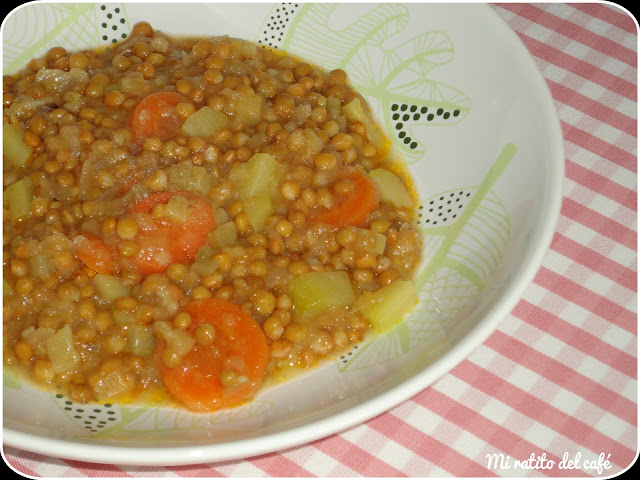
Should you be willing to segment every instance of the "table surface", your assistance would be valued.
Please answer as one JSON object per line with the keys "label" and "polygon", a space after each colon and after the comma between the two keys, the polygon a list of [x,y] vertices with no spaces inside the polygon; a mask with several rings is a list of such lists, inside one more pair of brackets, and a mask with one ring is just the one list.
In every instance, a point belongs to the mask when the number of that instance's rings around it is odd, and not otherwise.
{"label": "table surface", "polygon": [[497,4],[493,7],[519,35],[545,77],[556,106],[564,138],[566,176],[561,214],[552,243],[533,281],[514,309],[485,343],[445,377],[410,400],[359,426],[307,445],[244,460],[175,467],[147,467],[102,465],[57,459],[5,446],[4,460],[19,473],[41,477],[149,477],[164,476],[319,477],[568,476],[610,476],[622,472],[635,461],[637,447],[637,27],[629,13],[609,4],[547,4]]}

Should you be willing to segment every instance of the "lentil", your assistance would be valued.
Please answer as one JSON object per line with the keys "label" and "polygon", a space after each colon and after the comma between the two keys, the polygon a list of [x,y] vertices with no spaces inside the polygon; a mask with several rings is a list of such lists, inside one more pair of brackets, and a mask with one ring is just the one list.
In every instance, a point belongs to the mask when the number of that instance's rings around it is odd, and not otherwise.
{"label": "lentil", "polygon": [[[335,307],[315,316],[302,315],[290,283],[309,274],[344,272],[356,298],[400,280],[409,280],[420,258],[420,237],[410,226],[415,210],[378,202],[362,223],[335,226],[313,223],[320,213],[338,209],[359,187],[348,172],[366,173],[375,168],[391,168],[386,145],[375,145],[369,140],[365,119],[351,120],[343,107],[361,97],[350,87],[344,70],[325,71],[295,58],[264,48],[247,48],[247,42],[222,36],[199,39],[170,37],[142,21],[134,26],[128,39],[98,52],[69,52],[57,46],[16,74],[4,77],[3,112],[4,128],[18,128],[18,145],[30,155],[18,160],[4,156],[4,189],[24,179],[28,184],[27,209],[16,214],[16,198],[4,202],[5,236],[3,255],[4,290],[19,296],[24,307],[4,309],[4,365],[14,367],[39,385],[53,385],[80,403],[133,397],[138,390],[154,390],[154,398],[169,399],[160,369],[178,367],[193,348],[214,348],[222,331],[184,311],[187,305],[210,298],[233,302],[252,316],[269,345],[268,379],[290,368],[308,368],[362,340],[372,327],[355,306]],[[63,368],[55,362],[44,340],[70,330],[69,361],[75,352],[82,359]],[[223,388],[236,388],[249,380],[231,364],[218,373]],[[384,251],[372,251],[373,242],[363,240],[362,231],[384,239]],[[137,117],[140,104],[155,95],[163,100]],[[254,154],[270,157],[250,176]],[[48,95],[54,98],[50,105],[28,107]],[[199,116],[206,116],[192,132],[187,126]],[[161,341],[169,345],[157,355],[153,355]],[[54,80],[35,82],[36,73]],[[204,228],[208,211],[214,220]],[[75,73],[81,81],[67,81]]]}

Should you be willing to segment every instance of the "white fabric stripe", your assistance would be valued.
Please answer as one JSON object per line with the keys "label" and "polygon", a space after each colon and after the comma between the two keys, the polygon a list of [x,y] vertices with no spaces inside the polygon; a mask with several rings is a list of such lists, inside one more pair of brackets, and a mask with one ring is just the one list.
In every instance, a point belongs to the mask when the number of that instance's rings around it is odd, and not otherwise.
{"label": "white fabric stripe", "polygon": [[[598,383],[626,399],[635,402],[636,396],[627,397],[629,389],[628,384],[637,385],[636,381],[631,377],[611,367],[582,351],[575,348],[561,340],[516,317],[509,320],[519,327],[512,333],[505,332],[499,327],[499,331],[518,341],[527,344],[536,351],[548,357]],[[537,381],[543,378],[523,367],[519,367],[523,371],[519,372],[525,379],[520,381],[529,382],[533,381],[533,373]],[[588,419],[584,418],[585,423],[589,423]],[[529,391],[528,387],[522,389]]]}
{"label": "white fabric stripe", "polygon": [[536,284],[532,284],[525,291],[522,298],[530,303],[575,327],[588,332],[607,332],[607,334],[599,336],[600,340],[615,348],[635,357],[636,353],[635,344],[636,336],[614,325],[580,306]]}
{"label": "white fabric stripe", "polygon": [[635,137],[612,125],[606,124],[584,112],[576,109],[572,106],[565,103],[556,98],[556,106],[560,120],[565,122],[603,141],[619,148],[631,154],[636,154],[637,145]]}
{"label": "white fabric stripe", "polygon": [[612,239],[600,234],[592,229],[561,214],[558,224],[557,231],[558,232],[582,245],[592,249],[613,261],[630,269],[636,272],[636,267],[637,255],[635,251],[627,247],[616,242]]}
{"label": "white fabric stripe", "polygon": [[[364,425],[364,429],[356,427],[357,432],[344,432],[341,436],[346,440],[356,445],[368,453],[398,470],[403,471],[406,464],[414,457],[418,456],[414,452],[393,440],[371,428]],[[409,402],[405,402],[395,407],[397,415],[403,418],[407,418],[416,407]]]}
{"label": "white fabric stripe", "polygon": [[[564,122],[585,132],[632,155],[637,154],[637,144],[634,137],[610,125],[606,125],[581,111],[556,99],[556,107],[559,119]],[[570,141],[565,138],[565,142]]]}
{"label": "white fabric stripe", "polygon": [[223,463],[215,468],[228,477],[267,477],[266,472],[256,467],[247,461],[242,461],[240,462],[235,462]]}
{"label": "white fabric stripe", "polygon": [[[418,404],[413,414],[408,418],[398,417],[398,419],[407,423],[427,434],[431,437],[456,451],[459,454],[474,462],[478,463],[483,467],[487,467],[478,456],[478,452],[484,449],[491,449],[490,445],[480,438],[468,432],[462,428],[425,408]],[[431,418],[430,426],[425,425],[424,418]],[[464,441],[459,441],[460,437],[464,435]],[[394,415],[394,411],[389,412]],[[435,422],[432,420],[435,416]]]}
{"label": "white fabric stripe", "polygon": [[574,143],[567,139],[564,139],[565,157],[570,158],[571,161],[608,179],[630,190],[637,190],[637,174],[630,170],[601,157],[577,144]]}
{"label": "white fabric stripe", "polygon": [[596,212],[608,217],[624,226],[637,231],[637,212],[628,208],[613,200],[583,185],[577,183],[565,177],[563,181],[564,187],[565,197],[570,198]]}
{"label": "white fabric stripe", "polygon": [[374,455],[380,460],[386,463],[399,471],[403,471],[409,461],[416,456],[415,453],[405,447],[394,441],[388,440],[380,450]]}
{"label": "white fabric stripe", "polygon": [[596,294],[613,302],[623,308],[627,309],[631,302],[637,293],[618,284],[612,280],[596,272],[581,264],[575,262],[571,259],[551,249],[543,259],[542,265],[546,268],[586,288]]}
{"label": "white fabric stripe", "polygon": [[313,449],[314,451],[310,457],[301,466],[313,474],[319,477],[327,477],[332,471],[340,466],[341,468],[351,470],[345,466],[341,466],[339,462],[333,458],[321,451]]}

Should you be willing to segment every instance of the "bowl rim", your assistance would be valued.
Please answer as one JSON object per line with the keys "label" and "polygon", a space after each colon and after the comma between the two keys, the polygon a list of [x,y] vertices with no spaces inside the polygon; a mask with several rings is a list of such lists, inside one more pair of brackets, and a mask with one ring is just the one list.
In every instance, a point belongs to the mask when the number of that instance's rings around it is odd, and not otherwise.
{"label": "bowl rim", "polygon": [[521,266],[516,272],[502,294],[484,314],[479,322],[449,350],[426,368],[379,395],[338,413],[286,430],[228,442],[203,445],[146,447],[120,446],[54,439],[3,427],[2,435],[3,445],[51,456],[96,463],[150,466],[173,466],[243,459],[274,452],[302,445],[342,432],[367,421],[399,405],[427,388],[463,361],[488,338],[519,302],[523,291],[533,280],[551,243],[561,211],[565,165],[562,131],[553,98],[543,75],[534,59],[517,34],[490,5],[484,4],[479,11],[488,21],[501,26],[502,32],[533,74],[532,81],[538,98],[543,102],[540,110],[547,128],[545,132],[551,154],[547,160],[551,175],[546,179],[547,196],[542,207],[539,223]]}

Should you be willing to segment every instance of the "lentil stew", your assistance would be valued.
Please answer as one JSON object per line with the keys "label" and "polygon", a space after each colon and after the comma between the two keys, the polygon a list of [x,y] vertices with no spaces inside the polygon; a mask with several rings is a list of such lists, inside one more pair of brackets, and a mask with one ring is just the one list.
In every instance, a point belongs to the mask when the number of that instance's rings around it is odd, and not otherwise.
{"label": "lentil stew", "polygon": [[344,70],[325,71],[288,54],[229,37],[181,38],[169,36],[141,21],[125,41],[104,49],[71,53],[58,46],[3,81],[3,362],[40,386],[63,392],[76,402],[113,401],[176,402],[194,411],[210,411],[247,402],[268,382],[286,378],[289,371],[306,369],[397,323],[417,302],[410,278],[420,259],[421,239],[412,227],[415,203],[409,176],[389,154],[389,142],[372,118],[364,99],[350,86]]}

